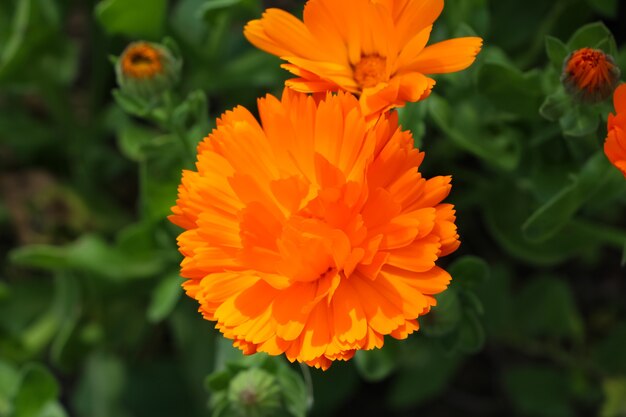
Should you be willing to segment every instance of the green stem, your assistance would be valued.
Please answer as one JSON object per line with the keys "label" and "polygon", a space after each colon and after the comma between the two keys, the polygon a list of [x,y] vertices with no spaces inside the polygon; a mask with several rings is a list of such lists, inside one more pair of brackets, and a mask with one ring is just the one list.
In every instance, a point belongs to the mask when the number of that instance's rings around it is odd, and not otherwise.
{"label": "green stem", "polygon": [[575,223],[576,227],[587,235],[591,236],[604,243],[612,246],[621,251],[625,247],[626,241],[626,232],[621,230],[616,230],[615,228],[592,222],[578,219]]}
{"label": "green stem", "polygon": [[175,106],[171,91],[167,90],[164,94],[163,98],[165,106],[167,129],[181,142],[185,155],[185,167],[192,166],[195,159],[195,153],[188,141],[184,132],[178,126],[174,119]]}
{"label": "green stem", "polygon": [[531,66],[543,49],[545,41],[545,37],[551,32],[553,27],[559,19],[562,13],[566,8],[569,0],[560,0],[555,2],[541,25],[538,29],[534,37],[534,41],[525,54],[518,60],[519,68],[526,68]]}
{"label": "green stem", "polygon": [[308,367],[302,363],[299,363],[303,376],[304,381],[306,386],[307,394],[307,410],[311,410],[313,406],[314,402],[314,398],[313,385],[310,371]]}

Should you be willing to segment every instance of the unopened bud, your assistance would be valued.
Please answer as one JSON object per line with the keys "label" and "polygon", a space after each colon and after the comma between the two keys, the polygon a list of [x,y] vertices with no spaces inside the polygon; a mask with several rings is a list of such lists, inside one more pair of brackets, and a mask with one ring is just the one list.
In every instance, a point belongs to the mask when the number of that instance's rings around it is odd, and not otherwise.
{"label": "unopened bud", "polygon": [[620,76],[620,71],[612,57],[600,50],[588,48],[582,48],[572,52],[567,56],[564,62],[561,80],[567,92],[579,101],[585,102],[591,104],[603,101],[610,97],[618,84]]}
{"label": "unopened bud", "polygon": [[231,381],[228,390],[228,399],[232,409],[237,411],[237,414],[243,417],[255,417],[272,416],[281,407],[281,397],[280,388],[275,376],[261,369],[256,368],[253,368],[239,372]]}
{"label": "unopened bud", "polygon": [[170,88],[178,79],[181,66],[180,60],[174,57],[170,50],[163,46],[158,44],[140,41],[129,44],[117,61],[116,66],[116,72],[118,84],[123,92],[131,95],[149,99],[158,95]]}

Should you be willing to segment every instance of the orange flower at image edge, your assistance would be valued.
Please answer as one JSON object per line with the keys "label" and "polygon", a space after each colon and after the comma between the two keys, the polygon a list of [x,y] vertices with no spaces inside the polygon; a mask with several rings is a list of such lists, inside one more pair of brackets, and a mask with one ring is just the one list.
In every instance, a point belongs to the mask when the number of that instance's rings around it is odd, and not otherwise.
{"label": "orange flower at image edge", "polygon": [[477,37],[457,38],[426,46],[433,24],[443,9],[443,0],[309,0],[304,8],[303,21],[280,9],[268,9],[260,20],[250,21],[243,32],[249,41],[262,50],[280,57],[289,63],[282,66],[298,77],[287,81],[288,86],[298,91],[311,93],[344,90],[358,95],[366,115],[372,115],[426,98],[436,82],[425,75],[460,71],[471,65],[482,44],[482,39]]}
{"label": "orange flower at image edge", "polygon": [[425,180],[417,170],[425,155],[414,148],[412,134],[398,128],[396,111],[382,117],[369,128],[356,97],[347,93],[329,94],[318,103],[313,97],[286,89],[281,100],[269,95],[259,101],[260,125],[247,109],[238,107],[219,118],[216,129],[198,146],[197,171],[184,171],[178,199],[169,220],[187,230],[177,239],[184,258],[181,264],[186,293],[197,300],[204,318],[217,322],[216,327],[246,354],[265,352],[325,369],[335,360],[348,360],[359,349],[381,348],[384,334],[401,340],[419,328],[416,318],[427,313],[436,302],[434,295],[444,290],[451,280],[448,273],[434,264],[439,257],[449,254],[459,246],[453,205],[440,203],[451,190],[449,175]]}
{"label": "orange flower at image edge", "polygon": [[615,90],[614,97],[614,105],[616,114],[609,114],[608,121],[608,134],[604,146],[604,151],[611,163],[617,167],[626,177],[626,84],[622,84]]}

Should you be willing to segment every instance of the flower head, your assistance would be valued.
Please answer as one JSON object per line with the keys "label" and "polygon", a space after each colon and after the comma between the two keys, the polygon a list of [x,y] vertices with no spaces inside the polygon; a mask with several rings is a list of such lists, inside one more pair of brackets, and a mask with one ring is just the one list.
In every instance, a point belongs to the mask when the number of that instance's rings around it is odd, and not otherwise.
{"label": "flower head", "polygon": [[298,77],[287,81],[288,86],[298,91],[311,93],[344,90],[358,95],[366,116],[426,98],[436,82],[425,75],[459,71],[471,65],[482,44],[482,39],[475,37],[458,38],[426,46],[434,22],[443,9],[443,0],[308,0],[304,10],[303,21],[279,9],[268,9],[261,19],[249,22],[244,31],[245,36],[256,46],[287,61],[283,67]]}
{"label": "flower head", "polygon": [[588,48],[581,48],[573,52],[565,58],[561,80],[568,93],[581,101],[592,103],[600,102],[610,97],[615,88],[619,82],[620,72],[612,57],[600,50]]}
{"label": "flower head", "polygon": [[626,176],[626,84],[622,84],[615,90],[614,97],[614,103],[616,114],[609,114],[608,121],[608,134],[604,144],[604,151],[611,163],[615,166]]}
{"label": "flower head", "polygon": [[117,61],[116,68],[117,80],[121,89],[131,94],[143,97],[151,97],[161,93],[172,85],[178,77],[181,64],[166,47],[152,43],[140,41],[129,44]]}
{"label": "flower head", "polygon": [[438,258],[455,250],[459,245],[453,205],[441,203],[451,189],[448,175],[425,180],[418,171],[424,155],[413,147],[412,135],[398,127],[396,112],[381,115],[375,124],[367,122],[357,99],[348,93],[329,94],[322,100],[286,89],[281,100],[269,95],[259,101],[260,125],[247,109],[238,107],[219,118],[216,129],[198,146],[197,171],[184,171],[171,221],[187,230],[178,237],[179,248],[184,257],[181,267],[186,293],[200,302],[200,312],[245,353],[265,352],[326,369],[333,360],[349,360],[357,349],[381,348],[385,334],[401,340],[418,328],[417,317],[427,313],[436,302],[433,295],[445,290],[450,280],[449,274],[434,264]]}

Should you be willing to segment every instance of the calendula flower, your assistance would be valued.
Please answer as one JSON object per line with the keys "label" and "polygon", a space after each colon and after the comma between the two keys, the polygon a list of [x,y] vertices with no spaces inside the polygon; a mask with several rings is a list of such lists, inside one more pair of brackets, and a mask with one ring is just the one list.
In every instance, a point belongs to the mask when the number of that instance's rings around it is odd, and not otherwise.
{"label": "calendula flower", "polygon": [[140,41],[129,44],[117,61],[116,66],[117,83],[124,92],[144,98],[151,98],[170,88],[175,82],[179,75],[181,64],[166,47],[158,44]]}
{"label": "calendula flower", "polygon": [[588,48],[581,48],[568,55],[564,62],[561,80],[567,92],[578,100],[592,104],[603,101],[611,96],[619,81],[620,71],[611,56],[600,50]]}
{"label": "calendula flower", "polygon": [[376,123],[368,124],[356,97],[346,93],[330,94],[318,103],[314,97],[286,89],[281,100],[269,95],[258,101],[261,124],[245,108],[237,107],[221,116],[214,131],[198,145],[197,171],[184,171],[171,221],[187,230],[178,237],[179,249],[184,256],[181,267],[186,293],[200,303],[200,312],[246,354],[265,352],[326,369],[333,360],[349,360],[357,349],[381,348],[385,334],[401,340],[418,328],[417,317],[427,313],[436,302],[433,295],[445,290],[451,278],[447,272],[434,264],[438,258],[455,250],[459,245],[453,205],[441,203],[451,190],[449,175],[425,180],[417,170],[425,155],[414,148],[412,134],[397,127],[397,113],[383,114]]}
{"label": "calendula flower", "polygon": [[256,46],[287,61],[281,66],[298,77],[287,81],[287,85],[297,91],[311,93],[344,90],[360,96],[360,102],[367,116],[426,98],[436,82],[426,75],[460,71],[471,65],[482,44],[482,39],[474,37],[452,39],[426,46],[433,24],[443,9],[443,0],[309,0],[304,9],[303,21],[280,9],[268,9],[261,19],[249,22],[244,31],[245,36]]}
{"label": "calendula flower", "polygon": [[626,178],[626,84],[622,84],[615,90],[614,97],[614,105],[616,114],[609,114],[608,121],[608,134],[604,144],[604,151],[611,163],[621,171]]}

